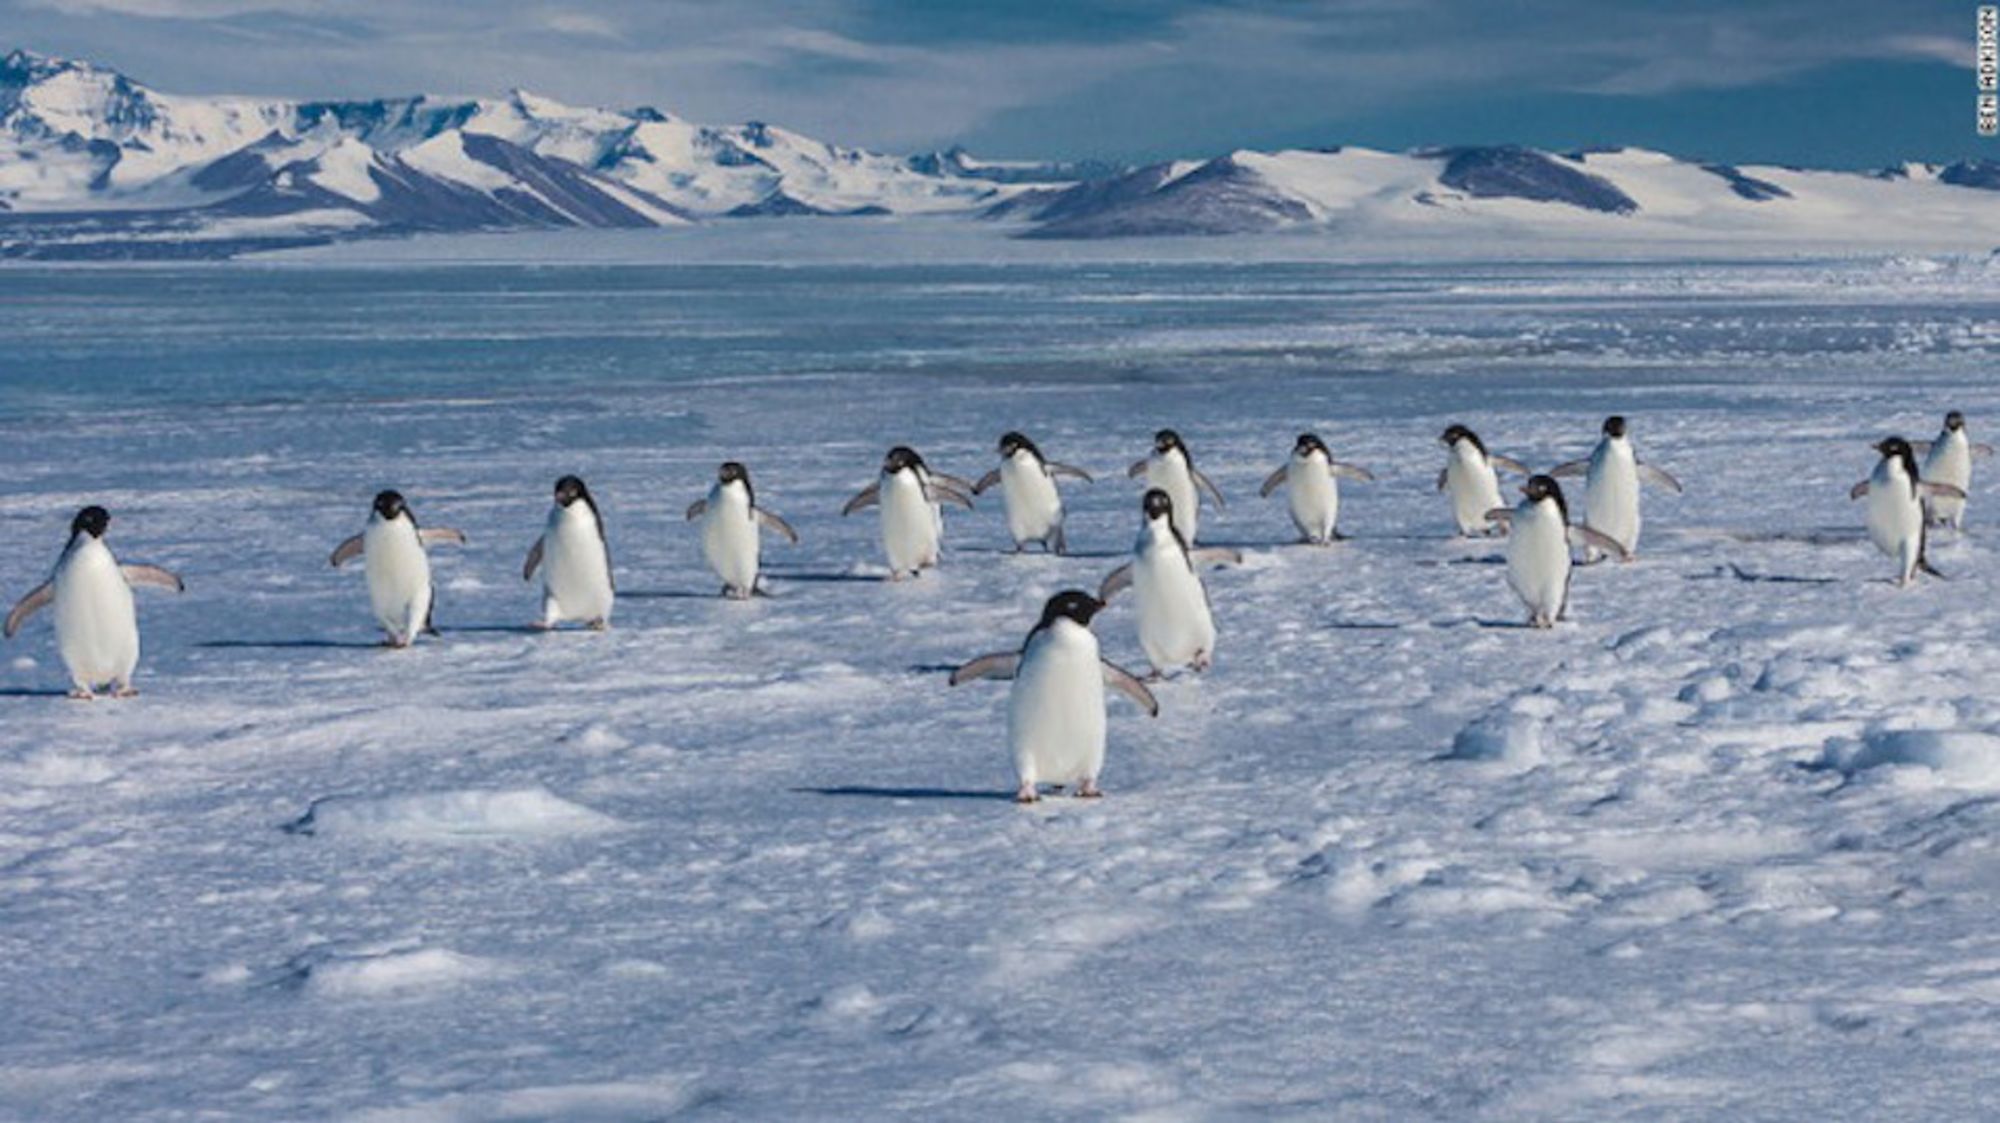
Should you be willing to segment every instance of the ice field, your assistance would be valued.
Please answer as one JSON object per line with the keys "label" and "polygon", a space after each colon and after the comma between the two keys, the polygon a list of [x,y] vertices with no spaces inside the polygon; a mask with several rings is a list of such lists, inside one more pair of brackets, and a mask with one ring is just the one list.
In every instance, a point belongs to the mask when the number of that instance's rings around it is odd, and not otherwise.
{"label": "ice field", "polygon": [[[2000,1103],[2000,494],[2000,461],[1977,466],[1966,534],[1933,540],[1942,580],[1896,589],[1847,495],[1889,433],[1927,440],[1955,407],[1981,440],[2000,438],[2000,269],[1982,260],[1397,265],[1009,257],[1003,264],[443,261],[392,248],[194,268],[0,270],[0,591],[8,605],[47,575],[80,505],[110,507],[113,550],[182,573],[185,596],[140,589],[140,699],[71,703],[45,615],[0,649],[0,1114],[3,1120],[1289,1119],[1972,1119]],[[1095,586],[1131,549],[1140,489],[1123,471],[1170,424],[1230,501],[1202,531],[1247,559],[1207,577],[1220,637],[1213,671],[1160,684],[1157,720],[1113,695],[1104,800],[1012,805],[1003,682],[946,687],[952,664],[1019,643],[1054,590]],[[1638,561],[1579,570],[1568,624],[1532,632],[1504,580],[1503,541],[1453,542],[1436,435],[1453,420],[1538,469],[1586,453],[1611,412],[1687,494],[1648,493]],[[944,565],[916,582],[886,583],[874,514],[838,515],[895,442],[975,478],[1009,427],[1099,479],[1065,485],[1073,557],[1011,556],[996,494],[948,517]],[[379,650],[362,574],[326,562],[385,486],[403,490],[423,524],[462,527],[470,546],[435,548],[440,638]],[[621,595],[609,633],[530,634],[539,595],[518,573],[562,472],[584,475],[604,512]],[[765,538],[769,599],[722,601],[683,513],[726,457],[747,462],[760,500],[800,530],[800,547]],[[1343,485],[1343,544],[1298,547],[1282,499],[1255,490],[1308,428],[1379,482]],[[1143,671],[1129,601],[1097,619],[1107,657]]]}

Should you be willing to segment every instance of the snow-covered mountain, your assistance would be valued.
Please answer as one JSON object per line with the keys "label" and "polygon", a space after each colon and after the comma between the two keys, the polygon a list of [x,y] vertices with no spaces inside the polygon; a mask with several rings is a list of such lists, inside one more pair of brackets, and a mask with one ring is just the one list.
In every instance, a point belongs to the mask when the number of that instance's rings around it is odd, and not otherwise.
{"label": "snow-covered mountain", "polygon": [[1236,234],[1291,229],[1318,230],[1360,241],[1436,236],[1726,242],[1738,238],[1833,245],[1961,242],[1972,248],[2000,243],[2000,165],[1986,160],[1945,166],[1911,165],[1875,174],[1693,163],[1659,152],[1626,148],[1558,154],[1511,146],[1387,152],[1358,148],[1232,153],[1209,161],[1160,163],[1116,177],[1055,190],[1033,190],[995,204],[987,214],[1032,222],[1031,236],[1055,238]]}
{"label": "snow-covered mountain", "polygon": [[1232,153],[1205,161],[1173,161],[1132,169],[1099,163],[982,162],[958,148],[906,157],[842,148],[764,123],[706,127],[650,108],[622,111],[574,107],[518,90],[498,99],[403,98],[345,102],[167,95],[97,65],[16,51],[0,60],[0,256],[203,256],[370,234],[535,228],[668,226],[709,218],[950,213],[1011,220],[1029,238],[1092,238],[1299,231],[1355,246],[1437,241],[1511,248],[1545,242],[1633,247],[1773,245],[1806,248],[1986,249],[2000,243],[2000,162],[1905,166],[1874,174],[1699,163],[1640,149],[1601,149],[1564,154],[1507,146],[1385,152],[1359,148]]}
{"label": "snow-covered mountain", "polygon": [[559,226],[666,226],[705,216],[910,213],[987,207],[1037,178],[1027,165],[990,175],[960,152],[947,167],[827,144],[768,124],[706,127],[648,108],[626,112],[574,107],[518,90],[501,99],[405,98],[341,103],[169,95],[96,65],[16,50],[0,66],[0,254],[64,245],[68,252],[166,252],[174,243],[261,243],[365,232],[444,231]]}

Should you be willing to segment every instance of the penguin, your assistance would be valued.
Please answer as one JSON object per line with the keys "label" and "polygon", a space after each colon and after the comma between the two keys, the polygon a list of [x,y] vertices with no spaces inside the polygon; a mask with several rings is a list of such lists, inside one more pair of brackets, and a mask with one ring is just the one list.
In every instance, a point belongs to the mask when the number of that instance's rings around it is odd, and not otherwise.
{"label": "penguin", "polygon": [[1212,664],[1216,634],[1206,590],[1196,568],[1200,565],[1241,564],[1241,553],[1231,548],[1191,548],[1179,530],[1173,500],[1163,489],[1153,488],[1142,497],[1143,524],[1134,547],[1134,560],[1117,568],[1103,580],[1097,597],[1105,601],[1130,585],[1136,592],[1139,640],[1153,668],[1151,678],[1158,681],[1167,671],[1187,665],[1200,674]]}
{"label": "penguin", "polygon": [[975,658],[954,670],[948,680],[952,686],[982,678],[1011,679],[1008,715],[1008,738],[1019,781],[1015,801],[1032,804],[1040,798],[1039,784],[1068,785],[1078,798],[1098,798],[1106,741],[1105,686],[1110,685],[1156,718],[1160,709],[1154,695],[1131,673],[1103,659],[1090,623],[1104,602],[1081,590],[1066,590],[1048,599],[1041,617],[1018,651],[997,652]]}
{"label": "penguin", "polygon": [[1953,484],[1922,480],[1911,443],[1899,437],[1890,437],[1872,446],[1881,458],[1870,478],[1852,486],[1849,499],[1867,498],[1866,520],[1869,536],[1878,549],[1898,561],[1897,586],[1909,586],[1918,570],[1933,576],[1943,576],[1928,561],[1926,554],[1928,521],[1924,509],[1924,499],[1965,499],[1965,492]]}
{"label": "penguin", "polygon": [[607,630],[616,593],[602,518],[583,479],[567,474],[556,481],[553,504],[544,531],[529,550],[522,569],[523,580],[531,580],[537,568],[543,568],[543,613],[535,628],[547,631],[566,621],[581,621],[593,630]]}
{"label": "penguin", "polygon": [[1059,555],[1067,552],[1063,527],[1064,507],[1054,479],[1065,476],[1093,483],[1091,475],[1076,467],[1046,460],[1034,442],[1020,432],[1007,432],[999,439],[998,451],[1002,464],[981,477],[972,487],[972,494],[976,496],[997,485],[1001,487],[1009,529],[1018,554],[1031,542],[1040,543],[1046,551]]}
{"label": "penguin", "polygon": [[185,586],[180,577],[155,565],[118,563],[103,539],[111,517],[103,507],[92,505],[81,509],[72,520],[70,536],[50,578],[17,601],[4,623],[4,636],[11,639],[38,610],[53,604],[57,649],[72,679],[71,699],[92,700],[100,687],[109,687],[114,697],[129,698],[138,694],[131,681],[141,651],[132,587],[145,586],[183,593]]}
{"label": "penguin", "polygon": [[[1922,479],[1955,487],[1969,494],[1971,484],[1972,458],[1994,455],[1993,445],[1970,442],[1962,412],[1953,410],[1946,415],[1943,429],[1934,441],[1914,442],[1913,450],[1926,455],[1921,470]],[[1928,500],[1928,517],[1932,525],[1949,527],[1955,531],[1961,530],[1966,499],[1935,495]]]}
{"label": "penguin", "polygon": [[335,569],[357,556],[363,556],[372,609],[386,636],[385,645],[397,649],[409,647],[419,632],[436,635],[432,622],[435,592],[425,546],[437,543],[466,544],[465,534],[452,528],[419,528],[402,495],[393,489],[377,493],[364,531],[343,541],[332,553],[331,564]]}
{"label": "penguin", "polygon": [[702,520],[702,549],[707,562],[723,583],[722,595],[731,599],[747,599],[759,592],[761,540],[758,527],[772,529],[796,546],[800,537],[781,517],[757,505],[746,466],[730,460],[719,465],[716,481],[705,498],[694,502],[686,511],[687,521]]}
{"label": "penguin", "polygon": [[878,481],[852,497],[842,509],[843,517],[875,504],[881,508],[881,536],[892,582],[919,575],[920,570],[938,565],[941,542],[941,503],[950,502],[971,510],[973,502],[958,478],[932,473],[918,452],[906,446],[895,446],[886,454]]}
{"label": "penguin", "polygon": [[1127,475],[1134,478],[1144,477],[1148,487],[1165,491],[1173,501],[1176,523],[1186,541],[1192,543],[1197,540],[1200,496],[1198,488],[1207,492],[1219,511],[1227,506],[1216,486],[1193,465],[1191,456],[1178,433],[1170,428],[1156,432],[1153,450],[1149,456],[1131,465]]}
{"label": "penguin", "polygon": [[1486,513],[1502,505],[1495,467],[1526,476],[1529,470],[1513,459],[1489,453],[1476,434],[1464,425],[1453,423],[1441,435],[1440,440],[1450,452],[1450,459],[1437,476],[1437,490],[1448,493],[1460,537],[1492,533]]}
{"label": "penguin", "polygon": [[1510,587],[1529,610],[1529,625],[1546,630],[1565,617],[1573,565],[1571,545],[1594,547],[1614,556],[1625,557],[1624,544],[1587,525],[1570,525],[1567,505],[1559,483],[1549,475],[1532,475],[1522,487],[1523,501],[1516,507],[1489,510],[1488,519],[1505,528],[1509,536],[1507,552],[1507,579]]}
{"label": "penguin", "polygon": [[1371,483],[1375,478],[1366,468],[1333,459],[1326,445],[1315,433],[1303,433],[1298,437],[1290,459],[1264,480],[1259,495],[1267,497],[1282,486],[1287,490],[1291,517],[1306,544],[1325,545],[1345,537],[1338,532],[1339,490],[1336,476]]}
{"label": "penguin", "polygon": [[[1627,561],[1636,556],[1641,522],[1639,488],[1641,481],[1681,495],[1683,486],[1668,472],[1638,460],[1628,437],[1627,419],[1614,414],[1603,421],[1600,440],[1588,458],[1561,463],[1547,474],[1556,479],[1586,476],[1584,523],[1625,545]],[[1593,548],[1586,550],[1586,561],[1595,561],[1600,553]]]}

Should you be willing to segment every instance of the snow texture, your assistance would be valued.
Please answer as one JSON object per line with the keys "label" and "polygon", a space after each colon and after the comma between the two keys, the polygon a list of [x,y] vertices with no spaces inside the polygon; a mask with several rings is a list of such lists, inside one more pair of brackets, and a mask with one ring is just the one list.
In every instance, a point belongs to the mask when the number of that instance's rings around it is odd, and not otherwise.
{"label": "snow texture", "polygon": [[[27,1120],[1288,1119],[1975,1119],[2000,1098],[2000,801],[2000,571],[1990,477],[1975,475],[1966,533],[1932,540],[1945,579],[1895,589],[1846,495],[1884,434],[1929,437],[1952,407],[1986,440],[2000,414],[1992,266],[1944,257],[1727,265],[1400,265],[1081,258],[1073,246],[1011,242],[1004,264],[896,263],[873,238],[778,266],[589,260],[590,238],[532,267],[340,253],[252,265],[1,269],[0,579],[15,597],[45,576],[78,505],[106,503],[119,556],[181,571],[187,594],[139,593],[145,648],[135,701],[70,703],[44,617],[6,646],[0,679],[0,1118]],[[1012,805],[1003,683],[945,685],[951,664],[1018,643],[1053,590],[1094,586],[1131,548],[1139,492],[1120,472],[1171,424],[1230,501],[1203,528],[1247,560],[1207,575],[1221,640],[1212,672],[1161,683],[1157,720],[1113,700],[1104,798]],[[1568,623],[1535,632],[1506,587],[1500,540],[1455,541],[1433,481],[1449,421],[1538,468],[1584,454],[1613,411],[1687,494],[1649,493],[1640,560],[1579,570]],[[948,514],[943,566],[914,582],[885,583],[872,519],[837,514],[892,443],[911,442],[940,470],[977,477],[1010,427],[1099,480],[1064,482],[1072,556],[1013,555],[997,503]],[[402,652],[379,648],[359,576],[325,564],[385,485],[471,543],[434,552],[440,634]],[[610,632],[530,633],[538,598],[518,574],[558,473],[585,476],[606,516],[621,601]],[[804,542],[766,542],[768,599],[722,600],[681,511],[734,458]],[[1253,496],[1305,429],[1379,478],[1343,489],[1344,543],[1298,547],[1282,502]],[[1129,604],[1097,620],[1107,658],[1140,664]]]}

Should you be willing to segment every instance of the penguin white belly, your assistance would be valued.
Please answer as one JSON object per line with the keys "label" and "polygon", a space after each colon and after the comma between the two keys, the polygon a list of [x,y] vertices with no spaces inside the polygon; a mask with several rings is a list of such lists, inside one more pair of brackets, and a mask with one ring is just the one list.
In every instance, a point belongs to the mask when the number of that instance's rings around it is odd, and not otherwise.
{"label": "penguin white belly", "polygon": [[907,470],[889,475],[881,481],[879,493],[882,541],[889,566],[894,575],[913,574],[920,569],[938,563],[940,514],[928,499],[915,473]]}
{"label": "penguin white belly", "polygon": [[1287,491],[1291,517],[1301,534],[1313,542],[1329,542],[1336,528],[1339,504],[1338,486],[1325,461],[1316,455],[1308,458],[1292,458],[1287,467]]}
{"label": "penguin white belly", "polygon": [[1088,630],[1065,620],[1037,633],[1028,644],[1010,694],[1008,719],[1009,741],[1021,784],[1073,784],[1098,778],[1102,767],[1106,737],[1105,699],[1098,643]]}
{"label": "penguin white belly", "polygon": [[1568,532],[1552,502],[1544,501],[1524,510],[1517,507],[1510,531],[1507,554],[1508,584],[1529,610],[1531,621],[1539,625],[1551,625],[1562,615],[1571,574]]}
{"label": "penguin white belly", "polygon": [[[1948,484],[1969,491],[1971,475],[1970,445],[1961,430],[1934,443],[1932,451],[1921,468],[1921,479]],[[1966,500],[1946,496],[1935,496],[1928,500],[1934,517],[1939,521],[1958,526],[1962,521]]]}
{"label": "penguin white belly", "polygon": [[75,684],[86,687],[128,683],[139,657],[139,638],[133,594],[110,551],[97,539],[80,543],[56,572],[53,600],[54,625],[59,653]]}
{"label": "penguin white belly", "polygon": [[373,517],[364,532],[364,565],[372,608],[379,624],[393,638],[404,640],[412,639],[428,622],[433,596],[433,583],[428,557],[413,526],[405,520],[387,521]]}
{"label": "penguin white belly", "polygon": [[1010,534],[1017,544],[1047,541],[1062,524],[1063,510],[1059,494],[1053,481],[1041,465],[1026,453],[1015,453],[1001,463],[1000,476]]}
{"label": "penguin white belly", "polygon": [[1637,549],[1641,522],[1636,462],[1628,451],[1623,453],[1607,449],[1594,456],[1589,469],[1584,506],[1586,525],[1625,545],[1629,551]]}
{"label": "penguin white belly", "polygon": [[1163,672],[1199,661],[1203,667],[1214,654],[1216,634],[1204,588],[1175,542],[1167,541],[1143,542],[1132,570],[1140,644],[1156,671]]}
{"label": "penguin white belly", "polygon": [[737,488],[716,488],[711,490],[702,530],[702,546],[705,558],[713,571],[732,592],[743,595],[753,592],[760,569],[761,540],[758,527],[746,496]]}
{"label": "penguin white belly", "polygon": [[1914,572],[1922,547],[1923,507],[1910,493],[1909,484],[1901,479],[1888,480],[1878,476],[1872,480],[1868,497],[1867,522],[1871,541],[1884,553],[1895,559],[1899,567],[1899,580],[1907,581]]}
{"label": "penguin white belly", "polygon": [[1452,502],[1455,521],[1462,535],[1484,534],[1488,527],[1486,512],[1502,506],[1497,477],[1492,465],[1462,440],[1455,448],[1452,458],[1447,466],[1447,492]]}
{"label": "penguin white belly", "polygon": [[581,501],[555,509],[543,539],[544,592],[552,607],[549,624],[569,620],[591,622],[609,620],[614,597],[606,548],[588,505]]}
{"label": "penguin white belly", "polygon": [[1199,518],[1199,496],[1185,457],[1176,451],[1162,456],[1155,455],[1148,463],[1147,478],[1149,486],[1165,491],[1172,501],[1174,523],[1189,544],[1196,542]]}

